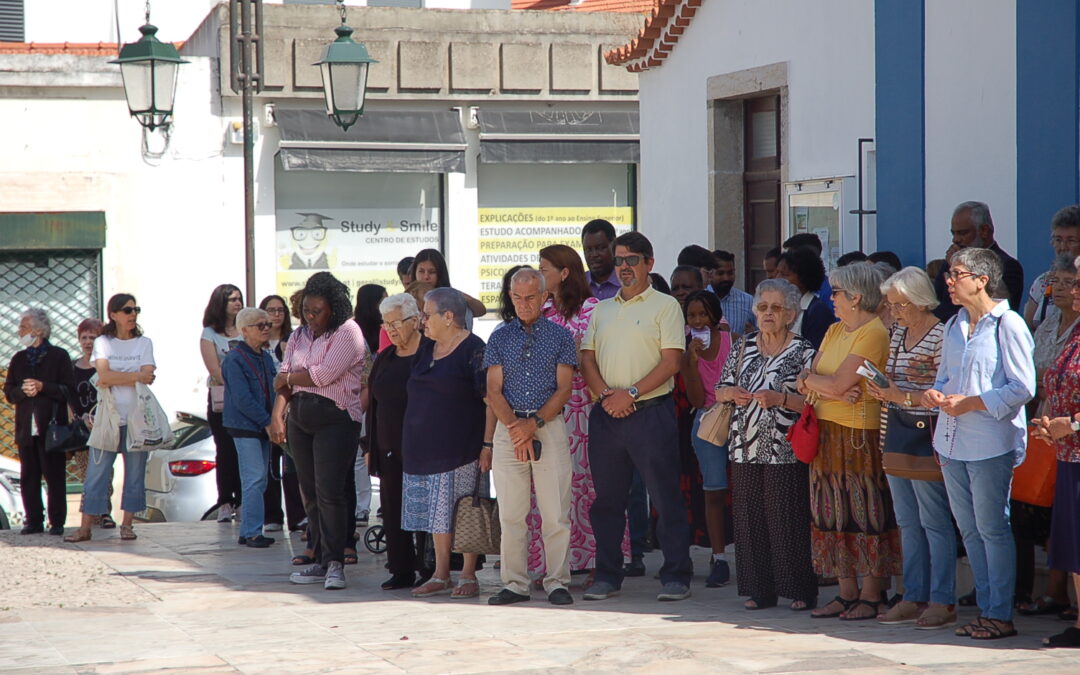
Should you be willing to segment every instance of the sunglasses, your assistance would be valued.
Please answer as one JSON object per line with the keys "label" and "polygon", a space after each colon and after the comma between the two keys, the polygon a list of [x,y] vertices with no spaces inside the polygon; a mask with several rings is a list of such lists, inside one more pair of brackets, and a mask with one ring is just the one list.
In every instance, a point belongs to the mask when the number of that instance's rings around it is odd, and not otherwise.
{"label": "sunglasses", "polygon": [[781,314],[786,308],[782,305],[776,304],[758,303],[756,307],[757,312],[763,314],[767,312],[770,312],[774,314]]}
{"label": "sunglasses", "polygon": [[629,266],[636,266],[641,263],[645,256],[637,255],[631,255],[629,256],[614,256],[613,259],[614,266],[619,267],[625,264]]}
{"label": "sunglasses", "polygon": [[253,324],[249,324],[248,327],[253,327],[259,329],[260,331],[264,330],[268,330],[272,328],[273,324],[270,322],[258,322]]}
{"label": "sunglasses", "polygon": [[141,307],[137,306],[127,306],[117,310],[123,313],[129,315],[133,313],[137,314],[141,313]]}

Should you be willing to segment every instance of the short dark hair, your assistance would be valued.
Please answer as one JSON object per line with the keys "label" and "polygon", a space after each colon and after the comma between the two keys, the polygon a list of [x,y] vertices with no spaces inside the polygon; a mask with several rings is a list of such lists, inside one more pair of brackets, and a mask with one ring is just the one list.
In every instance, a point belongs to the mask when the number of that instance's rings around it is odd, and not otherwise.
{"label": "short dark hair", "polygon": [[1080,205],[1070,205],[1063,208],[1056,212],[1052,219],[1052,229],[1065,228],[1080,228]]}
{"label": "short dark hair", "polygon": [[683,309],[685,319],[690,305],[694,301],[701,302],[710,318],[712,326],[717,326],[724,315],[719,297],[711,291],[702,290],[692,292],[686,297]]}
{"label": "short dark hair", "polygon": [[651,272],[650,275],[651,285],[653,289],[667,295],[671,295],[671,290],[666,280],[659,273]]}
{"label": "short dark hair", "polygon": [[897,254],[891,251],[877,251],[871,254],[866,258],[871,262],[883,262],[893,267],[894,271],[900,271],[903,267],[901,261]]}
{"label": "short dark hair", "polygon": [[213,290],[204,312],[203,327],[210,327],[217,333],[224,333],[227,327],[227,313],[228,297],[234,292],[241,292],[237,286],[230,284],[221,284]]}
{"label": "short dark hair", "polygon": [[701,282],[704,288],[704,282],[701,275],[700,268],[693,265],[685,264],[680,264],[673,269],[669,278],[673,282],[676,275],[685,273],[694,275]]}
{"label": "short dark hair", "polygon": [[798,233],[790,237],[784,241],[782,247],[785,249],[789,249],[806,246],[816,250],[820,257],[823,249],[820,238],[815,233]]}
{"label": "short dark hair", "polygon": [[409,275],[414,260],[414,256],[406,256],[399,261],[396,268],[396,272],[400,278],[400,276]]}
{"label": "short dark hair", "polygon": [[735,260],[735,255],[727,250],[718,249],[712,252],[719,262],[731,262],[734,266]]}
{"label": "short dark hair", "polygon": [[842,267],[857,262],[862,262],[868,260],[868,256],[863,252],[859,250],[855,250],[846,253],[840,256],[837,261],[837,266]]}
{"label": "short dark hair", "polygon": [[822,286],[826,276],[824,265],[820,257],[813,248],[806,246],[800,246],[788,250],[779,257],[778,264],[783,261],[787,267],[799,280],[801,285],[809,291],[818,292]]}
{"label": "short dark hair", "polygon": [[683,248],[680,252],[677,258],[678,265],[690,265],[699,268],[714,269],[718,267],[718,262],[716,257],[712,252],[705,248],[694,243]]}
{"label": "short dark hair", "polygon": [[614,226],[608,221],[604,219],[593,219],[586,223],[582,228],[581,237],[582,241],[587,236],[593,234],[600,233],[604,234],[607,240],[612,243],[616,238],[616,232]]}
{"label": "short dark hair", "polygon": [[329,272],[318,272],[309,277],[304,287],[301,302],[308,297],[322,297],[330,307],[331,315],[328,327],[328,331],[334,331],[348,320],[353,318],[353,309],[350,292],[347,286]]}
{"label": "short dark hair", "polygon": [[778,246],[771,249],[764,254],[763,260],[772,258],[775,259],[779,259],[783,252],[782,248]]}
{"label": "short dark hair", "polygon": [[654,257],[652,244],[644,235],[639,232],[630,231],[616,237],[612,243],[612,250],[617,246],[622,246],[634,253],[640,254],[649,259],[653,259]]}

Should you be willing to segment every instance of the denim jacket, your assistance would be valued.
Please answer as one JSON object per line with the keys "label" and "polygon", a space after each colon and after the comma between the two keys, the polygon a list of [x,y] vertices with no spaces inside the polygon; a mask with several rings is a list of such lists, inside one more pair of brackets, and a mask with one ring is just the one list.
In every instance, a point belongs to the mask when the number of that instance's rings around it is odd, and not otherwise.
{"label": "denim jacket", "polygon": [[264,428],[270,424],[274,399],[273,380],[277,372],[272,354],[264,349],[257,353],[245,342],[241,342],[224,357],[221,367],[225,388],[223,424],[233,436],[264,435]]}

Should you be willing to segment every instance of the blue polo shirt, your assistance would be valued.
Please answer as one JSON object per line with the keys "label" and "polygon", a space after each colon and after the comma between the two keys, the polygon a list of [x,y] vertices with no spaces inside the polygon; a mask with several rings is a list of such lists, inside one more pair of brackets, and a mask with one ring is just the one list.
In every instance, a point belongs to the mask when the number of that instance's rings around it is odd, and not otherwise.
{"label": "blue polo shirt", "polygon": [[501,366],[503,370],[503,396],[515,411],[538,411],[557,391],[557,367],[562,364],[577,366],[577,352],[575,342],[569,330],[541,316],[528,328],[517,318],[495,330],[488,341],[483,363],[484,367]]}

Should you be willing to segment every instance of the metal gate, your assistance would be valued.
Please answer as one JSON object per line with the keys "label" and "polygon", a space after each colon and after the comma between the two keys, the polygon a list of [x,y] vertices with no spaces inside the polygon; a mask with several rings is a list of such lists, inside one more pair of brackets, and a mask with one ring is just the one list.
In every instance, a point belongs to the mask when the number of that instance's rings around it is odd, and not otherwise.
{"label": "metal gate", "polygon": [[[101,301],[100,250],[58,250],[54,251],[34,251],[0,252],[0,377],[6,380],[7,366],[12,356],[21,349],[18,342],[17,330],[21,315],[27,308],[38,307],[47,311],[52,325],[51,344],[69,350],[74,359],[80,356],[77,337],[77,326],[85,318],[102,316]],[[14,408],[4,399],[0,407],[0,453],[16,457],[18,452],[14,442]],[[69,470],[69,483],[73,479]]]}

